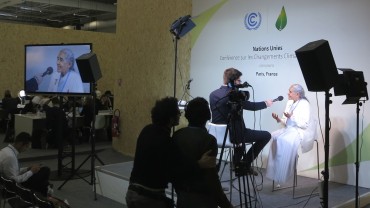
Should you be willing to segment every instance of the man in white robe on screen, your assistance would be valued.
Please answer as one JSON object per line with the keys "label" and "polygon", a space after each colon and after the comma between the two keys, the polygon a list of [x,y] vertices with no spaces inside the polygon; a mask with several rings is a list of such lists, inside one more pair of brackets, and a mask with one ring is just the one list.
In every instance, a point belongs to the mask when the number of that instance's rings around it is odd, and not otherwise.
{"label": "man in white robe on screen", "polygon": [[84,93],[83,85],[80,74],[75,70],[74,66],[75,60],[73,52],[69,49],[62,49],[59,53],[57,57],[57,72],[54,72],[51,77],[49,86],[48,91],[51,92],[76,93]]}
{"label": "man in white robe on screen", "polygon": [[305,136],[305,132],[308,127],[310,119],[310,105],[305,95],[304,89],[298,84],[294,84],[289,88],[288,97],[288,101],[284,112],[281,119],[275,112],[271,116],[284,127],[271,133],[272,137],[266,172],[266,177],[273,180],[279,184],[287,181],[294,174],[294,164],[296,159],[298,148]]}

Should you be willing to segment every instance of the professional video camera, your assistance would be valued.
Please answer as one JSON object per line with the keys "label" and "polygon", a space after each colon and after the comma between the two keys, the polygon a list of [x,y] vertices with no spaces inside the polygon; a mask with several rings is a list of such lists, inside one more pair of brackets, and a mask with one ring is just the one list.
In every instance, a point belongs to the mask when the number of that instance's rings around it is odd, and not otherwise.
{"label": "professional video camera", "polygon": [[239,89],[241,88],[245,88],[251,86],[248,82],[244,82],[243,84],[234,84],[234,80],[230,80],[228,84],[231,89],[228,96],[229,96],[229,100],[230,102],[234,102],[238,103],[240,102],[249,100],[250,95],[248,91],[243,91]]}

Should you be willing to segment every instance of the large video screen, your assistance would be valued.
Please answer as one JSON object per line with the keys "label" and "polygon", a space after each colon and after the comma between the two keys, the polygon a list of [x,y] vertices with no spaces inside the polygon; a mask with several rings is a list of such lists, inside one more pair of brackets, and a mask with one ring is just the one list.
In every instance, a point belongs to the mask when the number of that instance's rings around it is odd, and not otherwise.
{"label": "large video screen", "polygon": [[82,83],[81,75],[75,60],[83,54],[92,52],[92,43],[77,43],[75,44],[61,44],[25,45],[25,73],[24,88],[26,93],[31,94],[57,94],[78,95],[91,94],[91,83]]}

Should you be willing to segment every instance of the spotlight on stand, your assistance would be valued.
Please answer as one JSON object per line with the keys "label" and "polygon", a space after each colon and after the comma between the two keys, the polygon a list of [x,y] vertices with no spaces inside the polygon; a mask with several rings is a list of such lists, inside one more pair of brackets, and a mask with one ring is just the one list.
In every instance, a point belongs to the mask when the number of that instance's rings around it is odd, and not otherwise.
{"label": "spotlight on stand", "polygon": [[334,87],[334,92],[335,96],[339,96],[346,95],[346,100],[342,103],[345,104],[355,104],[362,98],[366,98],[367,101],[368,99],[367,84],[364,79],[364,76],[362,71],[356,71],[352,69],[346,68],[338,68],[338,70],[343,71],[341,72],[343,73],[338,75],[338,79],[336,84]]}
{"label": "spotlight on stand", "polygon": [[170,28],[170,32],[175,36],[175,50],[174,69],[174,97],[176,97],[176,90],[177,68],[177,64],[178,58],[177,60],[178,48],[178,40],[186,34],[197,25],[191,20],[191,16],[190,15],[186,15],[186,16],[181,17],[174,21],[171,26]]}
{"label": "spotlight on stand", "polygon": [[24,90],[20,90],[18,94],[18,96],[20,100],[20,104],[17,105],[17,108],[24,108],[25,106],[25,102],[26,94]]}

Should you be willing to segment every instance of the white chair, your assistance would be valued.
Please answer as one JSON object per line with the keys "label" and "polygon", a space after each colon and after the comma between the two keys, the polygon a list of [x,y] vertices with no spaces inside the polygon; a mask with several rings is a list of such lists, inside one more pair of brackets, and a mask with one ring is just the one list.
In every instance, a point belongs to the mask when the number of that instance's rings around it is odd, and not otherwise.
{"label": "white chair", "polygon": [[109,121],[106,119],[109,119],[109,117],[104,115],[98,115],[100,114],[96,115],[94,127],[95,129],[95,135],[96,139],[98,138],[103,139],[107,138],[106,130],[108,127]]}
{"label": "white chair", "polygon": [[106,128],[106,117],[103,115],[96,115],[95,122],[95,126],[94,124],[95,130],[102,129]]}
{"label": "white chair", "polygon": [[[316,143],[316,152],[317,172],[317,179],[320,180],[319,159],[319,147],[317,137],[317,131],[316,133],[317,127],[317,119],[312,117],[311,115],[311,120],[310,118],[309,124],[304,134],[304,136],[301,142],[301,150],[302,154],[311,151],[313,148],[314,143]],[[293,188],[293,199],[298,198],[306,196],[313,194],[318,194],[318,192],[308,194],[304,195],[296,196],[296,188],[298,185],[297,165],[298,165],[299,154],[297,151],[296,159],[294,165],[294,169],[293,184],[292,186],[284,187],[275,187],[275,183],[273,180],[272,187],[272,191],[275,191],[288,188]]]}

